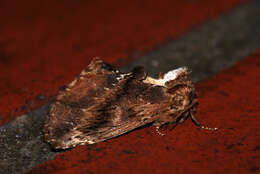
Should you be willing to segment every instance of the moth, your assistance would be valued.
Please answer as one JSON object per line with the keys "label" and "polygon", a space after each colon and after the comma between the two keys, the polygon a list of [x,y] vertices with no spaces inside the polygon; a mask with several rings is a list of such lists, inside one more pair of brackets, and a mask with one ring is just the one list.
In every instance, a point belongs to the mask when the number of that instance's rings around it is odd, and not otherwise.
{"label": "moth", "polygon": [[62,149],[71,148],[80,145],[92,144],[116,137],[144,125],[150,123],[155,126],[159,130],[163,125],[172,124],[178,125],[190,117],[197,126],[206,129],[212,130],[216,129],[205,127],[199,123],[195,116],[196,109],[198,104],[197,97],[194,85],[188,78],[189,70],[184,67],[173,70],[165,74],[160,74],[158,79],[149,77],[142,67],[137,67],[128,73],[122,73],[103,61],[101,58],[94,58],[88,66],[69,84],[60,90],[55,100],[51,105],[43,130],[45,139],[54,149]]}

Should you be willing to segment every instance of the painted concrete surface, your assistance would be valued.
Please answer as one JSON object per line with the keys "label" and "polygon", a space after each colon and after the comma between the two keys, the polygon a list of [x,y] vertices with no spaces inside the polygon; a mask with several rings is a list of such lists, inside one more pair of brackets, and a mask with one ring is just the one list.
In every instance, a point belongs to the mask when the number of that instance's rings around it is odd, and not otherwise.
{"label": "painted concrete surface", "polygon": [[[257,11],[259,3],[255,2],[242,5],[234,11],[229,10],[244,1],[206,1],[189,1],[182,3],[172,1],[175,5],[174,9],[180,8],[178,15],[167,10],[163,12],[163,18],[156,14],[151,15],[157,4],[147,2],[136,5],[137,1],[128,6],[128,10],[121,9],[123,4],[116,1],[104,11],[111,16],[103,19],[103,13],[97,15],[97,21],[88,16],[85,23],[81,23],[88,12],[84,11],[87,6],[92,13],[97,7],[106,5],[98,2],[87,4],[71,4],[67,2],[61,6],[54,0],[51,8],[45,14],[48,4],[20,4],[13,9],[21,15],[8,11],[0,11],[9,15],[4,18],[11,19],[0,29],[1,34],[1,62],[2,96],[0,100],[1,123],[7,123],[23,113],[32,110],[27,114],[22,116],[12,122],[1,127],[0,132],[1,137],[0,142],[2,158],[1,159],[1,173],[21,173],[32,168],[38,164],[42,164],[28,173],[149,173],[189,173],[193,172],[206,173],[257,173],[259,169],[257,162],[259,155],[258,133],[259,111],[256,86],[259,75],[259,52],[254,51],[259,48],[258,17],[254,15]],[[158,135],[153,127],[146,127],[103,143],[91,146],[82,146],[63,152],[52,151],[42,138],[41,127],[45,118],[49,103],[60,87],[68,82],[87,65],[91,57],[97,55],[104,57],[109,63],[113,62],[119,65],[136,60],[135,63],[150,58],[159,62],[158,70],[152,67],[156,62],[147,68],[151,73],[169,70],[169,64],[176,66],[188,65],[193,68],[193,79],[197,81],[207,78],[244,57],[246,59],[237,65],[205,81],[198,83],[197,87],[200,97],[198,115],[201,122],[209,126],[221,128],[216,132],[210,132],[196,128],[189,120],[172,130],[165,129],[166,136],[162,137]],[[213,21],[192,31],[184,37],[180,37],[193,27],[218,16],[222,16],[218,22]],[[170,57],[171,62],[161,64],[159,56],[166,58]],[[24,13],[25,6],[34,7],[31,16],[29,11]],[[137,7],[137,14],[132,16],[127,15]],[[205,45],[196,43],[199,32],[201,40]],[[144,8],[148,13],[140,18],[141,13]],[[199,60],[203,61],[203,66],[196,68]],[[241,28],[240,32],[234,28],[244,27],[246,23],[249,28]],[[179,50],[179,56],[172,54],[172,47],[174,52]],[[188,53],[196,52],[196,56],[189,57]],[[142,26],[140,22],[148,19],[146,25]],[[211,32],[214,27],[221,27],[215,32]],[[12,4],[6,3],[4,7],[9,8]],[[88,29],[91,20],[93,29]],[[79,25],[78,27],[72,27],[71,23]],[[105,27],[107,34],[101,34]],[[167,5],[163,4],[159,9],[161,10]],[[215,60],[223,57],[223,62]],[[126,20],[117,19],[118,15]],[[205,61],[204,57],[213,59]],[[247,59],[249,54],[255,54]],[[216,40],[217,47],[213,46]],[[196,14],[191,16],[189,12]],[[109,27],[114,28],[110,32]],[[54,16],[59,13],[63,15]],[[42,105],[39,109],[33,110]],[[227,11],[234,15],[229,15]],[[52,16],[52,20],[47,20]],[[210,33],[215,36],[210,37]],[[183,61],[179,60],[183,56]]]}

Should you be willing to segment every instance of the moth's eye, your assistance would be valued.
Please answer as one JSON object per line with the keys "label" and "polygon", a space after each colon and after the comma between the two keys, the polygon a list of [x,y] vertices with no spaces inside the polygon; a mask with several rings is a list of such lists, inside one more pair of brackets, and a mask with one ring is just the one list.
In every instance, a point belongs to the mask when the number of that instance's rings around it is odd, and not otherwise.
{"label": "moth's eye", "polygon": [[190,91],[188,95],[189,99],[192,100],[197,97],[196,93],[195,93],[192,91]]}

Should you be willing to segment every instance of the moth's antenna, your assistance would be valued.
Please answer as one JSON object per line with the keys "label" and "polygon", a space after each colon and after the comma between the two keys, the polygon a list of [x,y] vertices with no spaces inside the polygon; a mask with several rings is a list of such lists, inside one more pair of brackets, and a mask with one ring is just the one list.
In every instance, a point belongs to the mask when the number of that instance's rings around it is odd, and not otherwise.
{"label": "moth's antenna", "polygon": [[193,112],[191,111],[190,113],[192,121],[198,126],[203,129],[210,130],[210,131],[214,131],[218,129],[219,128],[212,128],[202,125],[197,119]]}

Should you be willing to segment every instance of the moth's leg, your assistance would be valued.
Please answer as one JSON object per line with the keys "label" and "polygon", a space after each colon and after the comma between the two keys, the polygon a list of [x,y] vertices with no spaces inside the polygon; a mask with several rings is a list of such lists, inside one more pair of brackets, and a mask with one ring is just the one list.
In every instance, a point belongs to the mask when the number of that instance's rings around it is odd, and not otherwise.
{"label": "moth's leg", "polygon": [[152,124],[156,127],[156,131],[160,136],[164,136],[166,134],[161,133],[159,129],[166,123],[160,122],[159,121]]}
{"label": "moth's leg", "polygon": [[189,112],[184,112],[186,113],[183,113],[181,118],[178,120],[177,124],[183,123],[189,116]]}
{"label": "moth's leg", "polygon": [[161,133],[159,129],[160,129],[160,126],[156,126],[156,132],[161,136],[165,136],[165,134]]}

